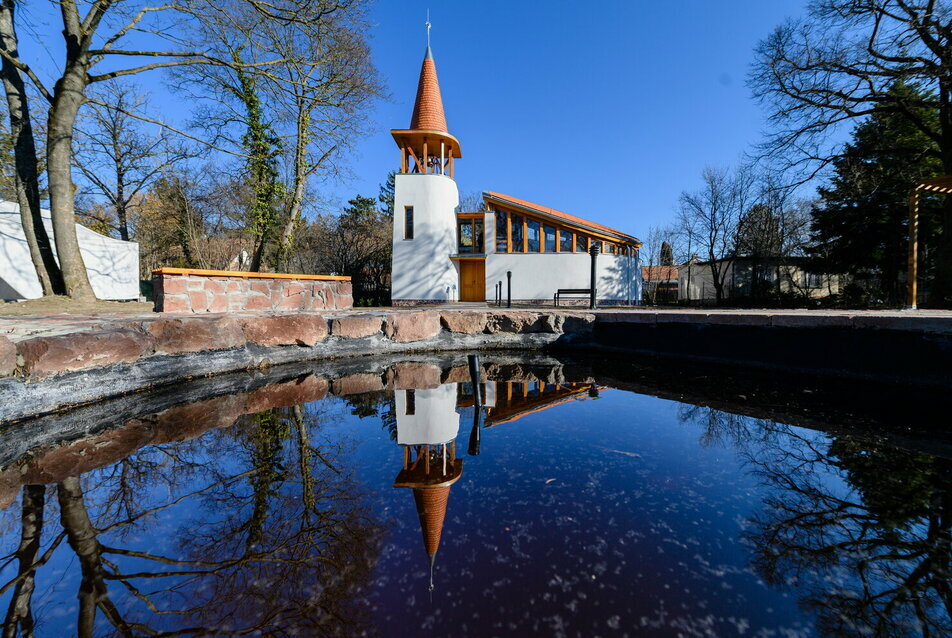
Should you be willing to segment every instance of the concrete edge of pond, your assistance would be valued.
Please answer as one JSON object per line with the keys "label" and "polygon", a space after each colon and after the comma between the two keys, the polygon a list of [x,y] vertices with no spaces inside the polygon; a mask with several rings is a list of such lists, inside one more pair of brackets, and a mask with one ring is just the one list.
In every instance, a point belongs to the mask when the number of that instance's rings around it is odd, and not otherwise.
{"label": "concrete edge of pond", "polygon": [[753,367],[946,387],[952,383],[952,313],[845,312],[604,310],[595,312],[450,308],[314,313],[248,313],[188,316],[161,314],[64,316],[0,318],[0,423],[12,422],[121,395],[201,377],[295,362],[386,354],[493,349],[581,348],[738,364]]}

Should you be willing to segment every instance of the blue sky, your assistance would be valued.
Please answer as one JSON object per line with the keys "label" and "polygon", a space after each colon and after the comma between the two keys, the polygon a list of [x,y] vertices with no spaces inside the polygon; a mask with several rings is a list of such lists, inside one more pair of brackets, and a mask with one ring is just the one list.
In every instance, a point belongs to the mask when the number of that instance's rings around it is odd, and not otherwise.
{"label": "blue sky", "polygon": [[[429,7],[432,25],[432,42],[450,131],[461,141],[464,156],[457,164],[456,175],[462,194],[489,189],[527,199],[644,236],[649,226],[671,221],[680,191],[696,188],[704,165],[730,165],[761,138],[765,125],[762,109],[752,100],[745,81],[756,43],[786,18],[802,15],[805,0],[700,0],[661,2],[518,2],[499,0],[436,3],[425,0],[378,0],[372,9],[370,38],[374,59],[392,99],[379,103],[370,115],[372,134],[356,142],[350,165],[352,180],[321,185],[321,194],[331,202],[331,212],[357,193],[375,196],[388,171],[396,167],[400,158],[388,130],[408,126],[426,41],[424,22]],[[20,19],[23,56],[41,71],[60,60],[61,41],[55,2],[22,5]],[[139,87],[150,91],[159,117],[179,124],[188,118],[190,106],[166,86],[158,73],[136,77]]]}
{"label": "blue sky", "polygon": [[459,138],[464,152],[455,169],[461,193],[493,189],[604,223],[642,237],[649,227],[670,221],[681,190],[696,188],[704,165],[729,165],[761,138],[765,125],[762,109],[752,99],[745,82],[755,45],[783,20],[803,14],[803,0],[636,2],[427,2],[383,0],[374,8],[372,43],[376,64],[388,85],[393,101],[381,104],[374,114],[377,133],[359,143],[353,167],[356,181],[334,189],[342,198],[357,192],[369,194],[399,159],[388,129],[408,126],[425,44],[424,18],[429,4],[433,47],[450,132]]}

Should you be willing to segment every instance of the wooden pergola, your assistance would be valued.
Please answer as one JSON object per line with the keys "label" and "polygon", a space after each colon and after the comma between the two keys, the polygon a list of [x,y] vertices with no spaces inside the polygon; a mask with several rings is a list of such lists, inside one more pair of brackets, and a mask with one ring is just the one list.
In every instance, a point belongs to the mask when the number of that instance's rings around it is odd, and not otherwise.
{"label": "wooden pergola", "polygon": [[918,225],[919,201],[920,193],[926,192],[947,195],[952,194],[952,174],[921,181],[911,192],[909,196],[909,244],[908,267],[907,300],[906,309],[912,310],[917,308],[918,249]]}

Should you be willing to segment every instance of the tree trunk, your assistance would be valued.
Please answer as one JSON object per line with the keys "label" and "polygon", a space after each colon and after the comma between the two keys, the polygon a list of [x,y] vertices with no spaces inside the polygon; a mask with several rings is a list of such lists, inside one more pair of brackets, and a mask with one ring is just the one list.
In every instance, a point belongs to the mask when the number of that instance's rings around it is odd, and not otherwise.
{"label": "tree trunk", "polygon": [[53,103],[49,110],[48,124],[47,167],[51,211],[56,249],[68,295],[75,300],[94,300],[95,296],[89,281],[87,272],[80,250],[75,226],[74,199],[74,187],[71,176],[72,158],[72,135],[78,111],[85,99],[86,75],[84,65],[72,60],[69,66],[55,86]]}
{"label": "tree trunk", "polygon": [[18,576],[23,577],[14,588],[3,629],[3,638],[15,638],[18,624],[25,638],[33,636],[34,623],[31,607],[32,597],[35,587],[35,564],[39,555],[40,545],[44,519],[45,485],[28,485],[23,488],[22,497],[21,540],[16,554],[18,561]]}
{"label": "tree trunk", "polygon": [[[66,294],[66,287],[41,215],[36,148],[24,84],[20,71],[7,58],[2,59],[2,73],[10,120],[10,130],[14,145],[15,167],[15,185],[22,224],[33,264],[40,282],[43,296]],[[3,0],[0,4],[0,47],[13,58],[18,58],[18,42],[15,29],[14,14],[15,0]]]}

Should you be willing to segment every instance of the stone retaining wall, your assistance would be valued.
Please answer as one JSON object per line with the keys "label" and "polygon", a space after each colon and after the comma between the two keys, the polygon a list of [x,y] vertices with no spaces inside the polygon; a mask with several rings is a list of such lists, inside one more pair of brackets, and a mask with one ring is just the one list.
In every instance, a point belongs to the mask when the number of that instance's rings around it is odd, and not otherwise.
{"label": "stone retaining wall", "polygon": [[352,287],[350,277],[256,273],[168,268],[153,270],[153,292],[156,312],[188,313],[258,311],[306,311],[348,309],[353,306]]}
{"label": "stone retaining wall", "polygon": [[54,331],[13,341],[0,335],[0,389],[0,424],[186,379],[307,360],[344,358],[388,353],[515,348],[540,348],[558,341],[591,335],[595,317],[588,313],[566,313],[455,311],[416,310],[387,312],[291,313],[249,313],[190,315],[117,315],[65,320],[62,334]]}

